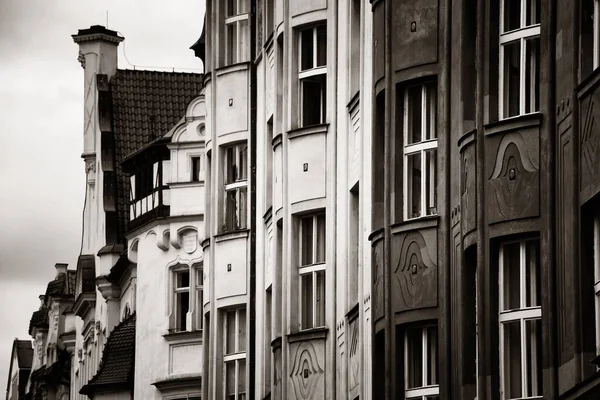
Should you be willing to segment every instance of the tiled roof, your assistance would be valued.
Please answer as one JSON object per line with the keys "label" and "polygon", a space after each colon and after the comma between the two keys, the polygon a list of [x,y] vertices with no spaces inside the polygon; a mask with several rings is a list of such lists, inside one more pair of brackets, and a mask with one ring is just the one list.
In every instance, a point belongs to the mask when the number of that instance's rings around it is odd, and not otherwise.
{"label": "tiled roof", "polygon": [[125,70],[118,70],[111,80],[113,127],[115,137],[117,170],[117,196],[118,216],[121,227],[121,232],[126,232],[129,210],[128,204],[129,198],[129,180],[122,169],[120,163],[125,157],[165,134],[185,115],[185,111],[190,101],[200,94],[202,86],[202,74],[171,72]]}
{"label": "tiled roof", "polygon": [[44,304],[38,311],[33,312],[32,316],[30,320],[29,329],[30,333],[33,327],[40,328],[48,328],[48,309]]}
{"label": "tiled roof", "polygon": [[87,395],[93,393],[97,390],[104,389],[108,387],[120,387],[132,389],[133,385],[135,362],[135,341],[136,315],[132,314],[113,329],[108,339],[103,351],[102,360],[98,371],[88,384],[81,388],[80,393]]}
{"label": "tiled roof", "polygon": [[56,279],[48,283],[46,292],[46,296],[65,296],[74,295],[75,293],[76,271],[70,270],[65,273],[59,273]]}

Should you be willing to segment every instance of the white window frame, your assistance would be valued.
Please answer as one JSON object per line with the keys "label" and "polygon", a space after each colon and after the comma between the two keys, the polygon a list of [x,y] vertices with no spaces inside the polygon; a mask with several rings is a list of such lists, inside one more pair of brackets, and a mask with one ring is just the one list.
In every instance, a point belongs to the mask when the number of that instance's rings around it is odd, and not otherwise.
{"label": "white window frame", "polygon": [[[324,275],[323,279],[326,286],[326,241],[325,244],[325,261],[314,263],[317,258],[318,246],[318,217],[326,214],[321,212],[308,216],[304,216],[299,219],[299,245],[298,249],[299,265],[299,293],[298,300],[299,320],[298,322],[300,330],[311,329],[326,326],[326,303],[325,305],[326,296],[322,299],[317,298],[318,293],[317,288],[317,277],[319,272],[323,271]],[[303,296],[303,286],[302,281],[303,276],[312,274],[312,318],[313,320],[311,326],[305,328],[302,324],[303,316],[302,298]],[[303,237],[302,232],[303,226],[302,221],[306,218],[312,218],[312,264],[302,265],[303,243]],[[323,325],[317,325],[317,304],[320,300],[323,305]],[[325,227],[324,236],[321,240],[325,241],[326,237],[326,217],[325,220]]]}
{"label": "white window frame", "polygon": [[[246,142],[241,142],[223,148],[223,165],[224,177],[223,175],[224,185],[223,214],[222,219],[223,232],[229,232],[241,229],[246,229],[248,224],[248,210],[247,199],[248,193],[247,189],[248,183],[248,147]],[[241,164],[241,155],[245,147],[246,151],[246,160],[244,175],[244,179],[237,179],[233,182],[227,183],[226,178],[227,180],[228,157],[227,153],[230,148],[234,149],[235,164],[238,168]],[[229,192],[235,191],[236,201],[236,226],[230,227],[227,226],[227,220],[228,216],[227,212],[228,203],[227,201]],[[246,201],[242,204],[241,188],[246,188]],[[244,221],[241,217],[242,211],[244,211],[245,217]]]}
{"label": "white window frame", "polygon": [[194,278],[194,289],[193,287],[194,295],[194,299],[193,301],[195,305],[194,310],[195,319],[194,324],[194,330],[203,330],[203,286],[204,281],[203,270],[203,263],[200,264],[193,266]]}
{"label": "white window frame", "polygon": [[[426,400],[433,396],[439,396],[439,384],[435,385],[426,385],[429,378],[428,364],[427,364],[431,356],[428,352],[428,329],[431,325],[420,326],[422,333],[422,386],[417,388],[408,388],[409,384],[409,366],[408,335],[404,332],[404,385],[405,389],[404,398],[407,399]],[[436,336],[436,349],[439,348],[438,338]],[[436,365],[438,361],[437,354],[436,355]]]}
{"label": "white window frame", "polygon": [[[230,65],[242,62],[248,61],[249,45],[249,13],[238,13],[230,15],[228,9],[227,2],[225,2],[225,31],[224,33],[225,39],[226,65]],[[235,49],[231,49],[229,48],[228,27],[234,24],[236,25],[236,30]],[[245,3],[245,9],[249,9],[249,4],[247,4],[247,0],[232,0],[236,5],[235,11],[238,12]],[[245,29],[242,29],[242,21],[246,21]],[[235,52],[235,60],[233,57],[232,50]],[[246,32],[245,36],[243,30],[247,31]],[[246,41],[242,40],[245,38]]]}
{"label": "white window frame", "polygon": [[[318,28],[323,27],[326,29],[326,25],[319,24],[308,28],[300,29],[298,37],[298,69],[299,108],[299,126],[304,126],[303,122],[304,120],[303,97],[303,81],[308,78],[320,75],[325,75],[325,86],[322,91],[320,100],[321,104],[319,121],[324,124],[326,116],[325,114],[326,104],[323,103],[326,101],[327,81],[327,64],[318,67]],[[307,30],[312,30],[313,51],[312,58],[312,68],[302,70],[302,50],[303,46],[302,39],[302,33]]]}
{"label": "white window frame", "polygon": [[[539,250],[539,241],[536,239],[521,239],[521,240],[505,242],[501,244],[499,252],[499,333],[500,383],[501,399],[507,399],[505,391],[505,387],[504,344],[504,324],[512,322],[519,321],[520,325],[521,339],[521,369],[522,373],[521,386],[521,398],[534,399],[543,399],[543,395],[535,396],[525,396],[527,389],[529,376],[528,375],[529,366],[527,363],[527,352],[528,348],[532,343],[526,336],[526,322],[533,320],[541,320],[542,316],[542,310],[541,305],[528,307],[526,301],[527,286],[526,281],[526,251],[528,242],[536,242]],[[520,289],[520,309],[504,310],[504,291],[505,287],[504,276],[504,246],[519,243],[520,251],[519,273]],[[535,382],[537,372],[537,368],[531,368],[531,374]],[[536,359],[535,354],[537,350],[534,345],[531,351],[532,355],[532,359]],[[536,271],[538,275],[530,275],[536,279],[540,279],[539,271]],[[539,264],[540,260],[535,261]],[[534,283],[532,286],[537,287]]]}
{"label": "white window frame", "polygon": [[593,29],[593,69],[600,67],[600,0],[594,0],[594,11],[593,20],[594,24]]}
{"label": "white window frame", "polygon": [[[240,310],[246,312],[246,308],[238,308],[236,309],[223,311],[223,336],[223,377],[222,381],[223,395],[224,400],[228,399],[227,387],[226,383],[227,377],[227,363],[235,363],[235,398],[236,400],[240,398],[239,386],[240,372],[239,364],[246,361],[246,351],[239,351],[240,347],[239,336]],[[230,353],[227,353],[227,329],[228,319],[227,314],[234,311],[235,315],[235,330],[234,351]],[[247,388],[248,381],[245,376],[243,378],[246,383],[246,392],[242,394],[247,395],[248,386]],[[246,337],[247,339],[247,331],[245,327]],[[247,348],[247,345],[243,348]]]}
{"label": "white window frame", "polygon": [[[178,295],[182,293],[188,293],[188,315],[191,309],[190,305],[191,301],[191,275],[189,266],[186,266],[182,268],[174,268],[172,272],[173,274],[173,307],[174,319],[172,328],[172,332],[182,332],[191,330],[188,324],[187,317],[187,313],[184,321],[179,321],[180,316],[179,312],[180,306],[178,299],[179,297]],[[188,272],[188,287],[178,287],[177,280],[177,275]],[[182,325],[184,326],[177,326]]]}
{"label": "white window frame", "polygon": [[[427,167],[426,162],[426,152],[435,148],[436,152],[435,164],[437,164],[437,155],[438,141],[436,113],[428,108],[428,99],[427,88],[432,82],[416,85],[421,87],[421,141],[410,144],[408,144],[409,110],[409,86],[404,90],[403,131],[403,138],[404,142],[403,153],[403,186],[404,200],[403,208],[404,220],[414,219],[437,214],[437,201],[436,197],[437,183],[437,165],[431,166],[435,174],[433,183],[427,182],[425,171]],[[414,217],[409,215],[408,204],[408,198],[413,194],[408,191],[413,186],[409,184],[408,157],[421,153],[421,194],[420,215]],[[435,132],[432,139],[424,140],[428,118],[432,119],[429,125]],[[429,192],[429,199],[435,199],[432,204],[427,204],[426,192]],[[428,210],[434,207],[436,211],[430,214]],[[437,100],[437,85],[433,84],[436,90],[436,102]]]}
{"label": "white window frame", "polygon": [[[188,332],[198,330],[202,330],[202,325],[203,313],[202,304],[197,304],[198,295],[198,291],[203,291],[203,286],[197,284],[197,274],[203,274],[203,262],[191,264],[191,266],[187,264],[177,264],[171,268],[171,305],[170,310],[172,317],[170,321],[169,332],[173,333],[182,332]],[[186,314],[185,329],[178,328],[179,309],[178,294],[188,292],[188,313]],[[189,275],[189,287],[177,288],[177,274],[188,271]],[[187,315],[191,315],[190,319]]]}
{"label": "white window frame", "polygon": [[[189,156],[190,170],[190,182],[199,182],[203,181],[202,157],[200,154],[199,154],[194,154]],[[198,164],[197,175],[198,179],[196,181],[194,178],[194,160],[196,159],[198,160]]]}
{"label": "white window frame", "polygon": [[[505,0],[501,0],[500,16],[499,61],[499,119],[505,119],[527,114],[526,111],[526,41],[532,39],[539,38],[541,31],[540,23],[532,25],[527,25],[527,5],[530,0],[521,0],[520,6],[520,28],[504,32],[505,10]],[[504,75],[505,51],[506,45],[513,44],[518,41],[520,44],[520,61],[519,94],[519,113],[515,116],[510,117],[505,116],[504,101],[505,100]],[[535,94],[539,91],[539,87],[535,87],[536,78],[532,78],[530,92],[531,101],[535,98]],[[539,103],[536,108],[532,107],[530,113],[534,113],[539,112]],[[539,58],[536,62],[540,62]]]}

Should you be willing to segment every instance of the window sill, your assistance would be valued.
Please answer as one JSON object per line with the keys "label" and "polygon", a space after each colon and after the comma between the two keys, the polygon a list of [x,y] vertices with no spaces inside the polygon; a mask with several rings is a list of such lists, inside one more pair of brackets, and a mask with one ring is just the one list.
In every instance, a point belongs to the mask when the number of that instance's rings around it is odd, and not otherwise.
{"label": "window sill", "polygon": [[326,124],[320,124],[312,125],[295,129],[288,131],[288,139],[293,139],[301,136],[317,134],[327,134],[329,124],[325,123]]}
{"label": "window sill", "polygon": [[202,342],[202,330],[197,330],[193,331],[183,331],[179,332],[167,333],[162,335],[164,339],[168,342],[178,342],[182,341],[193,342]]}
{"label": "window sill", "polygon": [[205,181],[203,180],[199,180],[201,181],[191,181],[173,182],[169,183],[169,187],[171,188],[180,187],[204,187],[205,185]]}
{"label": "window sill", "polygon": [[522,129],[530,127],[538,127],[541,123],[542,115],[539,111],[534,113],[531,113],[508,118],[503,119],[486,125],[484,125],[484,132],[486,136],[489,136],[504,132]]}
{"label": "window sill", "polygon": [[318,328],[314,328],[303,330],[293,333],[286,335],[288,343],[292,343],[301,341],[316,340],[321,339],[325,340],[327,338],[328,330],[330,330],[326,327],[320,327]]}
{"label": "window sill", "polygon": [[391,233],[394,234],[421,229],[432,228],[437,228],[439,221],[439,215],[427,215],[429,216],[420,217],[411,219],[391,225]]}
{"label": "window sill", "polygon": [[199,388],[202,383],[202,374],[179,374],[177,375],[173,375],[159,381],[153,382],[152,385],[156,387],[160,392],[171,390],[193,388]]}

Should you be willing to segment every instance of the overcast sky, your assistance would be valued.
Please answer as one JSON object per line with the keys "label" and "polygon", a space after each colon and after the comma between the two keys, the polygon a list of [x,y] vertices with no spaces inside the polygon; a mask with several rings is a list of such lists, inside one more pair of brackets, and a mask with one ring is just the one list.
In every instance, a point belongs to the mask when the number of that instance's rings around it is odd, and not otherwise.
{"label": "overcast sky", "polygon": [[123,57],[124,48],[129,62],[139,66],[166,67],[189,72],[201,72],[202,64],[189,48],[198,38],[201,32],[205,4],[204,0],[178,0],[170,2],[161,0],[0,0],[0,389],[0,393],[5,392],[12,340],[16,337],[29,340],[28,326],[31,315],[39,305],[38,295],[44,293],[46,284],[55,277],[55,262],[65,262],[74,270],[80,249],[83,199],[85,187],[84,164],[81,158],[83,129],[83,70],[77,60],[78,48],[70,36],[79,30],[97,24],[106,25],[106,14],[108,10],[108,28],[119,31],[125,38],[119,49],[119,68],[132,68]]}

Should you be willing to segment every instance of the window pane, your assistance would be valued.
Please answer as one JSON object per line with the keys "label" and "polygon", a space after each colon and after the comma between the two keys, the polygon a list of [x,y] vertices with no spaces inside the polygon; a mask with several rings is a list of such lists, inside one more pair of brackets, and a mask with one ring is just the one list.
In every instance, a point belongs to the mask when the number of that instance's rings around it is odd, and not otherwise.
{"label": "window pane", "polygon": [[301,219],[302,228],[301,229],[302,233],[301,242],[301,261],[300,265],[309,265],[313,263],[312,255],[313,251],[313,216],[307,217]]}
{"label": "window pane", "polygon": [[504,332],[503,339],[504,343],[504,385],[506,398],[516,398],[521,397],[521,379],[522,375],[521,356],[521,336],[520,321],[502,323]]}
{"label": "window pane", "polygon": [[235,339],[236,331],[235,322],[236,324],[235,317],[236,315],[235,311],[230,311],[226,313],[226,345],[225,354],[231,354],[236,352],[235,347]]}
{"label": "window pane", "polygon": [[539,271],[539,246],[537,241],[530,241],[526,243],[526,263],[525,267],[526,277],[526,307],[541,306],[541,289]]}
{"label": "window pane", "polygon": [[192,157],[191,160],[191,170],[192,168],[191,175],[191,180],[195,182],[196,182],[200,180],[200,158],[198,157]]}
{"label": "window pane", "polygon": [[325,271],[324,270],[316,272],[316,311],[315,326],[325,326]]}
{"label": "window pane", "polygon": [[317,216],[317,237],[316,239],[317,251],[315,263],[321,263],[325,262],[326,240],[325,217],[324,213]]}
{"label": "window pane", "polygon": [[242,352],[246,350],[246,310],[247,309],[243,308],[238,310],[239,317],[238,322],[238,334],[239,332],[238,341],[238,347],[237,351]]}
{"label": "window pane", "polygon": [[176,288],[185,288],[189,287],[189,271],[181,271],[176,274]]}
{"label": "window pane", "polygon": [[225,183],[228,184],[235,182],[237,173],[236,172],[237,168],[236,166],[235,147],[227,147],[225,155],[226,162],[225,177]]}
{"label": "window pane", "polygon": [[406,346],[405,350],[407,354],[407,376],[406,389],[422,387],[423,383],[423,328],[406,328]]}
{"label": "window pane", "polygon": [[526,352],[527,360],[527,365],[526,369],[528,376],[526,396],[542,396],[542,369],[541,326],[540,319],[535,320],[526,320],[525,322],[527,346]]}
{"label": "window pane", "polygon": [[313,28],[301,31],[301,65],[301,71],[307,70],[313,68],[313,51],[314,47]]}
{"label": "window pane", "polygon": [[187,325],[186,321],[187,314],[189,310],[189,292],[184,292],[180,293],[177,293],[177,330],[187,330]]}
{"label": "window pane", "polygon": [[436,85],[434,83],[426,85],[427,93],[427,113],[425,135],[425,140],[428,140],[437,138],[437,128],[436,124],[437,120],[437,94]]}
{"label": "window pane", "polygon": [[196,329],[200,330],[201,328],[202,330],[203,320],[203,292],[201,289],[197,289],[196,292],[197,296],[196,297]]}
{"label": "window pane", "polygon": [[317,66],[326,66],[327,44],[327,33],[326,26],[323,25],[316,28],[317,30]]}
{"label": "window pane", "polygon": [[197,268],[199,269],[196,269],[196,286],[198,287],[202,287],[203,285],[203,271],[201,268]]}
{"label": "window pane", "polygon": [[534,25],[540,23],[540,0],[525,0],[527,9],[526,16],[527,25]]}
{"label": "window pane", "polygon": [[238,28],[240,30],[239,39],[239,57],[236,62],[248,61],[249,47],[250,43],[249,34],[249,23],[248,19],[243,19],[238,22],[239,25]]}
{"label": "window pane", "polygon": [[234,361],[224,363],[225,364],[226,386],[226,393],[228,399],[235,399],[235,366],[236,362]]}
{"label": "window pane", "polygon": [[227,0],[227,16],[233,16],[237,14],[237,0]]}
{"label": "window pane", "polygon": [[239,398],[237,399],[243,399],[245,398],[246,390],[246,359],[240,359],[242,360],[238,360],[238,366],[239,370],[238,375],[238,390]]}
{"label": "window pane", "polygon": [[409,192],[405,198],[407,202],[407,214],[408,218],[415,218],[421,216],[421,152],[413,154],[407,156],[407,187]]}
{"label": "window pane", "polygon": [[540,40],[538,37],[533,39],[529,39],[525,41],[526,50],[525,69],[525,102],[526,113],[535,112],[539,110],[539,90],[540,68],[539,60],[540,58],[540,45],[539,47]]}
{"label": "window pane", "polygon": [[227,64],[234,64],[238,62],[237,57],[237,23],[234,22],[226,25],[227,35]]}
{"label": "window pane", "polygon": [[301,80],[302,92],[302,126],[308,126],[323,123],[325,120],[325,89],[326,75],[322,74],[309,77]]}
{"label": "window pane", "polygon": [[515,310],[521,308],[520,295],[520,287],[521,283],[520,270],[520,243],[512,243],[503,246],[503,269],[504,281],[502,282],[504,293],[504,303],[501,311],[506,310]]}
{"label": "window pane", "polygon": [[243,14],[248,13],[248,0],[233,0],[238,2],[238,14]]}
{"label": "window pane", "polygon": [[245,229],[247,225],[247,187],[242,187],[238,189],[239,195],[238,213],[237,224],[237,229]]}
{"label": "window pane", "polygon": [[427,333],[427,382],[426,380],[427,385],[438,385],[438,376],[437,353],[438,355],[437,346],[437,327],[426,327]]}
{"label": "window pane", "polygon": [[224,230],[227,231],[236,229],[237,225],[237,189],[226,191],[225,211],[224,220]]}
{"label": "window pane", "polygon": [[517,29],[521,27],[521,0],[504,0],[504,32],[506,32]]}
{"label": "window pane", "polygon": [[425,191],[426,199],[427,215],[437,214],[437,196],[436,192],[437,176],[436,172],[437,164],[437,149],[433,149],[425,151],[425,163],[426,173],[425,182],[426,186]]}
{"label": "window pane", "polygon": [[313,276],[311,272],[307,274],[301,275],[301,323],[302,329],[308,329],[313,327]]}
{"label": "window pane", "polygon": [[239,166],[236,179],[239,180],[247,180],[248,158],[248,150],[247,152],[248,147],[245,143],[237,146],[239,150]]}
{"label": "window pane", "polygon": [[520,114],[520,41],[516,41],[502,46],[504,53],[504,117],[512,117]]}
{"label": "window pane", "polygon": [[416,143],[422,141],[421,125],[422,121],[422,86],[417,86],[406,89],[408,90],[408,100],[407,121],[408,125],[407,138],[405,145]]}

